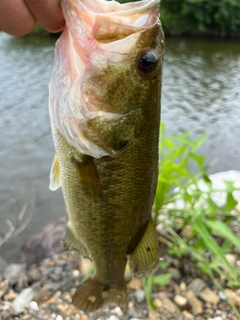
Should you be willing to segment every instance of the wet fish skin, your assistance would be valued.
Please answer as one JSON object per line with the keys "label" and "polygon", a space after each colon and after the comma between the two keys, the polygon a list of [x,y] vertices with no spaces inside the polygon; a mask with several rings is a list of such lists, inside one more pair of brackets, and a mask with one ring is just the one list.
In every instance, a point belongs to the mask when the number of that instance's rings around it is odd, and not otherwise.
{"label": "wet fish skin", "polygon": [[[57,71],[53,71],[50,89],[50,112],[52,129],[56,151],[56,155],[51,172],[51,187],[56,190],[61,184],[69,218],[69,222],[63,240],[66,247],[77,250],[81,255],[91,257],[95,266],[95,275],[77,289],[72,302],[83,311],[93,311],[106,303],[113,302],[126,309],[126,285],[124,279],[124,272],[128,256],[135,274],[148,274],[158,265],[158,246],[154,227],[151,221],[151,209],[155,193],[158,171],[158,146],[160,111],[161,79],[161,67],[164,49],[164,39],[160,23],[157,16],[158,4],[155,0],[155,5],[149,10],[149,19],[154,20],[149,28],[139,28],[133,32],[131,28],[122,26],[120,35],[115,31],[104,36],[104,32],[98,31],[97,38],[102,47],[99,60],[91,63],[84,69],[84,76],[81,82],[81,93],[90,108],[97,110],[94,116],[87,117],[84,123],[76,122],[84,141],[91,141],[89,154],[84,154],[78,147],[78,142],[72,144],[61,125],[51,107],[51,102],[56,99],[59,88],[56,81]],[[135,47],[123,54],[117,53],[117,46],[114,52],[105,51],[102,44],[126,40],[131,32],[137,39]],[[139,69],[139,60],[143,52],[155,52],[157,59],[153,72],[146,73]],[[68,4],[72,5],[73,0],[64,0],[63,7]],[[107,57],[107,63],[101,63],[104,53]],[[100,152],[97,156],[93,156],[93,152]],[[106,15],[103,22],[108,24]],[[98,156],[102,151],[103,156]]]}

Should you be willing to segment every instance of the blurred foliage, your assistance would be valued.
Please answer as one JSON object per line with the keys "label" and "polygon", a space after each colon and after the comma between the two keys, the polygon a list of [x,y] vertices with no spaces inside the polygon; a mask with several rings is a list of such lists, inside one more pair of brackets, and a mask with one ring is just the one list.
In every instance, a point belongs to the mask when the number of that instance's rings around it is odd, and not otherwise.
{"label": "blurred foliage", "polygon": [[[225,186],[221,187],[219,183],[215,187],[208,175],[209,166],[205,164],[205,157],[197,152],[205,139],[205,133],[196,140],[191,139],[188,131],[167,138],[164,123],[161,123],[160,155],[159,164],[158,181],[153,210],[153,220],[158,227],[158,231],[168,246],[168,255],[176,256],[180,259],[186,257],[194,262],[195,266],[209,277],[219,291],[224,292],[221,282],[227,283],[232,288],[240,288],[240,270],[237,264],[231,265],[225,255],[240,251],[239,233],[235,235],[233,225],[239,225],[240,212],[236,207],[238,202],[234,197],[240,189],[235,186],[233,181],[224,181]],[[157,276],[150,277],[143,280],[148,305],[154,308],[152,297],[153,285],[161,283],[166,284],[168,277],[165,273],[164,278]],[[218,199],[224,199],[222,206],[214,201],[214,196],[218,195]],[[240,320],[240,315],[230,300],[226,298]],[[194,163],[197,173],[193,174],[189,169]]]}
{"label": "blurred foliage", "polygon": [[[222,36],[229,35],[240,35],[240,0],[161,0],[161,7],[160,11],[163,28],[166,34],[180,34],[184,33],[189,34],[205,34]],[[129,2],[129,0],[117,0],[122,3]]]}
{"label": "blurred foliage", "polygon": [[161,19],[165,32],[174,34],[183,33],[200,33],[218,35],[229,35],[240,32],[240,0],[167,0],[161,0]]}

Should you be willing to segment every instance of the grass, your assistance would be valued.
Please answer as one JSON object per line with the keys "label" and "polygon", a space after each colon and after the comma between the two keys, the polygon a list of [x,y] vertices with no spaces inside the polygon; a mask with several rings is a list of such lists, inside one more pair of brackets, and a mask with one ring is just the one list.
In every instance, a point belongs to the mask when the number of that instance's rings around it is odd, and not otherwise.
{"label": "grass", "polygon": [[[235,188],[232,181],[226,181],[224,189],[216,190],[208,176],[209,166],[206,165],[204,156],[197,153],[198,149],[205,140],[206,134],[196,140],[192,140],[189,136],[189,132],[167,138],[165,132],[165,125],[161,123],[160,161],[158,181],[154,204],[153,218],[156,225],[160,224],[163,231],[162,235],[169,245],[168,252],[171,256],[176,256],[181,259],[187,256],[194,261],[195,265],[212,280],[218,290],[223,291],[218,279],[223,279],[230,286],[234,288],[240,288],[240,270],[237,265],[231,265],[226,258],[226,254],[233,252],[233,249],[240,249],[240,239],[232,232],[232,223],[240,217],[238,212],[235,209],[237,202],[234,198],[233,192],[240,189]],[[150,307],[154,308],[151,293],[155,284],[166,283],[170,279],[164,275],[159,275],[143,279],[143,285],[145,290],[147,302]],[[226,198],[225,204],[220,207],[213,201],[213,195],[217,193]],[[188,236],[184,237],[179,235],[178,229],[184,230],[188,229]],[[190,166],[195,166],[197,173],[193,175],[190,170]],[[203,180],[199,185],[199,179]]]}

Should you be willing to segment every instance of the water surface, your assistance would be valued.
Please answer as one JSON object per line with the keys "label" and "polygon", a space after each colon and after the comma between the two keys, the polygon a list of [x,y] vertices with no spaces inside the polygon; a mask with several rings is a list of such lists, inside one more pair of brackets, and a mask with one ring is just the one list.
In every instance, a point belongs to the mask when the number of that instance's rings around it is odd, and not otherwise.
{"label": "water surface", "polygon": [[[13,220],[16,214],[25,203],[34,204],[33,215],[30,223],[21,234],[0,249],[0,255],[8,261],[15,260],[20,247],[27,237],[45,225],[54,221],[65,214],[65,207],[60,190],[52,193],[49,189],[49,173],[54,153],[48,113],[48,84],[53,64],[54,40],[28,37],[24,38],[16,38],[0,33],[0,130],[1,134],[0,145],[0,234],[5,234],[7,227],[4,221],[9,218]],[[197,137],[207,129],[208,135],[207,140],[201,150],[209,162],[217,157],[219,161],[210,172],[222,171],[231,169],[240,170],[240,41],[197,40],[180,38],[168,38],[164,65],[162,99],[162,119],[166,123],[168,135],[190,129],[192,136]]]}

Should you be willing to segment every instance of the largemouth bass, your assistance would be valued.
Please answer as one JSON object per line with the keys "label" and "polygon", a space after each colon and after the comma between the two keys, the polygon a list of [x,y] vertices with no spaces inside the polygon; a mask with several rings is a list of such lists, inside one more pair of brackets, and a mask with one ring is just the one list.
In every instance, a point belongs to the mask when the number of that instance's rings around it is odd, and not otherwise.
{"label": "largemouth bass", "polygon": [[159,252],[155,229],[151,220],[151,211],[155,192],[158,173],[158,147],[160,116],[161,70],[164,48],[164,38],[159,19],[159,0],[143,0],[138,2],[122,4],[114,1],[94,0],[63,0],[62,5],[66,23],[66,27],[56,45],[54,67],[50,83],[50,118],[56,153],[50,175],[50,189],[55,190],[61,185],[69,218],[63,242],[67,248],[77,250],[79,254],[92,259],[95,267],[95,274],[77,289],[73,297],[73,304],[82,310],[90,312],[110,302],[126,307],[126,285],[124,279],[125,266],[128,258],[135,274],[145,275],[158,266]]}

